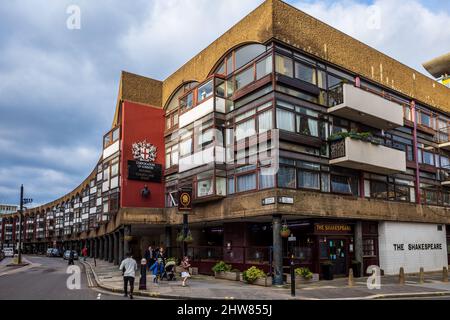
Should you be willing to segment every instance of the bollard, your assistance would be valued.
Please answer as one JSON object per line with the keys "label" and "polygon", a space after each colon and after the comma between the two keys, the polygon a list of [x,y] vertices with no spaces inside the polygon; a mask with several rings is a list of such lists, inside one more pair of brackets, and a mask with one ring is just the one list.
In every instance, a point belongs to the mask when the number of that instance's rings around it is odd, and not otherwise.
{"label": "bollard", "polygon": [[443,267],[443,277],[442,282],[448,282],[448,271],[447,267]]}
{"label": "bollard", "polygon": [[349,270],[348,285],[349,287],[353,287],[355,284],[354,279],[353,270],[351,267]]}
{"label": "bollard", "polygon": [[399,283],[400,285],[404,285],[405,283],[405,279],[404,268],[402,267],[400,268],[399,277]]}
{"label": "bollard", "polygon": [[425,268],[421,267],[419,273],[419,283],[422,284],[425,282],[424,279],[424,269]]}

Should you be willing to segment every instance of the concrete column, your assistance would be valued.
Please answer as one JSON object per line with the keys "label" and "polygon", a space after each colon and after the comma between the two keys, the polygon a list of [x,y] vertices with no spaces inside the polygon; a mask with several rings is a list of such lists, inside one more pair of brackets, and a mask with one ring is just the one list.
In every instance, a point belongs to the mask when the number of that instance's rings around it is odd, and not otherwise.
{"label": "concrete column", "polygon": [[172,255],[172,250],[171,246],[172,240],[171,242],[172,229],[170,226],[166,226],[165,229],[165,244],[167,257],[171,257]]}
{"label": "concrete column", "polygon": [[99,248],[99,259],[103,259],[104,255],[104,250],[103,252],[104,247],[103,243],[103,239],[101,236],[98,240]]}
{"label": "concrete column", "polygon": [[111,235],[108,235],[108,251],[109,249],[108,256],[108,262],[110,262],[110,263],[114,261],[113,252],[114,254],[113,246],[114,248],[114,241],[113,234],[109,234]]}
{"label": "concrete column", "polygon": [[104,260],[107,261],[109,260],[109,238],[106,234],[104,237]]}
{"label": "concrete column", "polygon": [[119,230],[119,260],[119,264],[124,258],[124,243],[123,230]]}
{"label": "concrete column", "polygon": [[117,265],[119,264],[119,232],[115,232],[113,235],[114,240],[113,255],[114,259],[114,264]]}
{"label": "concrete column", "polygon": [[283,272],[282,249],[282,238],[280,233],[281,229],[281,215],[274,215],[273,218],[273,271],[274,275],[273,282],[274,285],[283,285]]}
{"label": "concrete column", "polygon": [[129,226],[125,226],[124,229],[124,251],[125,255],[129,253],[130,250],[129,243],[126,239],[126,237],[130,235],[131,231]]}
{"label": "concrete column", "polygon": [[363,261],[363,238],[362,233],[363,235],[362,228],[362,222],[358,221],[355,226],[355,239],[354,243],[355,249],[355,260],[361,263],[361,275],[365,274],[364,270]]}

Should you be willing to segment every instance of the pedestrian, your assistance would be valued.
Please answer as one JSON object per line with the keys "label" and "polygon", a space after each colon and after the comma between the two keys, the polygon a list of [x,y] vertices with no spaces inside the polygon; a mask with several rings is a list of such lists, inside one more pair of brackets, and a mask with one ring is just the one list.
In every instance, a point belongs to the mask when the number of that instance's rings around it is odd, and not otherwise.
{"label": "pedestrian", "polygon": [[70,250],[69,257],[68,265],[74,265],[74,251],[72,250]]}
{"label": "pedestrian", "polygon": [[153,248],[151,247],[153,246],[149,246],[147,250],[146,250],[144,254],[144,258],[145,258],[147,262],[148,269],[149,271],[152,265],[153,265],[155,260],[154,257],[155,257]]}
{"label": "pedestrian", "polygon": [[87,256],[88,252],[88,250],[86,246],[82,249],[82,253],[81,251],[84,261],[86,261]]}
{"label": "pedestrian", "polygon": [[130,285],[130,296],[129,294],[130,299],[133,299],[133,294],[135,277],[135,273],[137,269],[137,264],[129,251],[126,255],[126,259],[123,260],[120,265],[119,270],[123,271],[124,289],[124,296],[127,297],[128,295],[128,282]]}
{"label": "pedestrian", "polygon": [[147,261],[144,257],[141,261],[141,268],[139,286],[139,290],[147,290],[146,285],[146,279],[147,265]]}
{"label": "pedestrian", "polygon": [[153,279],[153,283],[158,283],[158,279],[163,276],[162,275],[160,267],[161,265],[158,259],[156,259],[152,266],[151,265],[150,269],[154,277]]}
{"label": "pedestrian", "polygon": [[165,267],[166,261],[164,249],[163,247],[160,247],[156,258],[158,261],[159,265],[159,269],[160,279],[163,279],[165,272]]}
{"label": "pedestrian", "polygon": [[190,277],[189,270],[189,269],[191,265],[187,256],[185,256],[182,261],[181,263],[182,273],[181,271],[181,276],[183,280],[182,282],[182,286],[185,288],[187,279]]}

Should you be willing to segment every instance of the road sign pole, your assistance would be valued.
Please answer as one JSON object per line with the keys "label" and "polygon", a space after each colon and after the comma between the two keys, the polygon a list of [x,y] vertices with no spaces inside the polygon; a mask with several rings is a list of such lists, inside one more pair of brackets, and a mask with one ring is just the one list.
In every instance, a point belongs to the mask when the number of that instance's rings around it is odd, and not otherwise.
{"label": "road sign pole", "polygon": [[20,201],[19,220],[19,238],[18,257],[18,264],[21,264],[22,262],[22,255],[21,251],[22,243],[22,230],[23,212],[23,185],[21,185],[20,194]]}

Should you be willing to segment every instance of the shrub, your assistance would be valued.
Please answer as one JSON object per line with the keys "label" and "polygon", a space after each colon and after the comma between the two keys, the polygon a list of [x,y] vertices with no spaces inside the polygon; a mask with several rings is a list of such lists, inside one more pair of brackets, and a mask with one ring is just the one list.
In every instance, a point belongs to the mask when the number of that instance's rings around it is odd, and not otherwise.
{"label": "shrub", "polygon": [[220,261],[214,265],[212,269],[212,271],[216,273],[223,272],[231,271],[232,270],[232,266],[228,264],[227,265],[224,261]]}
{"label": "shrub", "polygon": [[306,280],[308,280],[312,279],[313,275],[313,273],[308,269],[310,268],[298,268],[296,269],[295,270],[295,274],[302,277]]}
{"label": "shrub", "polygon": [[243,272],[243,278],[246,282],[251,283],[255,282],[257,279],[266,277],[266,275],[263,270],[261,270],[257,268],[254,266],[251,267]]}

